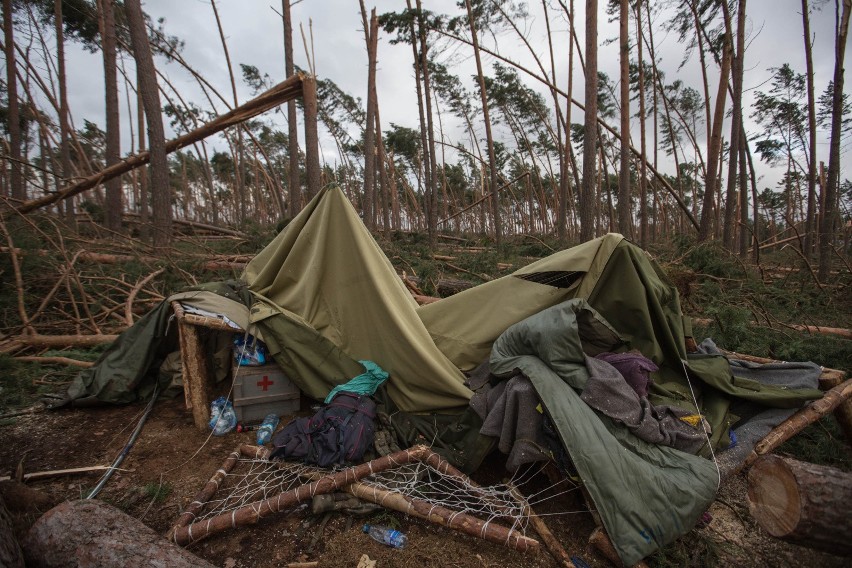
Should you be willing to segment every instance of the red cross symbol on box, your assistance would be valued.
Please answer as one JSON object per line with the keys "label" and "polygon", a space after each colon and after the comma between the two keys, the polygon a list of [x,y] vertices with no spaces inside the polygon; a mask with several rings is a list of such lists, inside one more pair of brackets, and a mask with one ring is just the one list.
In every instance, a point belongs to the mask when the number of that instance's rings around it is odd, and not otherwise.
{"label": "red cross symbol on box", "polygon": [[269,376],[263,376],[262,380],[257,382],[257,386],[262,387],[263,391],[268,391],[268,387],[274,384],[274,381],[269,380]]}

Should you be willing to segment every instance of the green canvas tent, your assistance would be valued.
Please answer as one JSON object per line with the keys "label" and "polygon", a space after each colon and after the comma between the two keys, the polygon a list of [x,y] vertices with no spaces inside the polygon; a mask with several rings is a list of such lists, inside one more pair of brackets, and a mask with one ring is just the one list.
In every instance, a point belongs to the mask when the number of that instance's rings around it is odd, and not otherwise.
{"label": "green canvas tent", "polygon": [[[584,383],[583,342],[605,341],[610,331],[624,349],[636,349],[657,363],[650,400],[702,412],[712,426],[714,447],[725,447],[730,423],[729,402],[735,396],[775,406],[793,407],[820,396],[819,390],[787,389],[734,379],[724,357],[691,357],[684,348],[689,326],[681,311],[677,291],[649,255],[621,236],[613,233],[549,256],[504,277],[419,308],[341,190],[327,187],[249,264],[239,282],[209,285],[188,295],[226,295],[231,302],[221,308],[235,321],[242,321],[265,341],[273,357],[306,394],[320,400],[335,386],[362,372],[359,360],[372,360],[390,373],[385,394],[402,414],[424,413],[454,415],[470,426],[470,412],[464,412],[472,393],[464,384],[466,372],[488,359],[495,374],[519,370],[532,381],[563,444],[593,498],[619,555],[628,566],[688,531],[713,498],[720,478],[713,460],[644,442],[614,421],[593,410],[578,397]],[[144,379],[169,348],[168,302],[123,335],[102,357],[99,365],[82,373],[70,388],[71,396],[126,402],[148,385]]]}

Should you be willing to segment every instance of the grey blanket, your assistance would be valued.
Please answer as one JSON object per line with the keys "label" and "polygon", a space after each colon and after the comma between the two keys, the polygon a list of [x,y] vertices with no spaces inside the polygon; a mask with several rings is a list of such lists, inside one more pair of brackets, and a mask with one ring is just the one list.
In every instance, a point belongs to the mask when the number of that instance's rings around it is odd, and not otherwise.
{"label": "grey blanket", "polygon": [[650,443],[666,445],[695,455],[706,444],[708,435],[700,423],[695,427],[679,418],[692,414],[687,410],[663,405],[655,406],[651,404],[647,397],[640,397],[618,370],[604,360],[586,356],[585,361],[590,376],[580,397],[583,401],[617,422],[625,425],[633,434]]}

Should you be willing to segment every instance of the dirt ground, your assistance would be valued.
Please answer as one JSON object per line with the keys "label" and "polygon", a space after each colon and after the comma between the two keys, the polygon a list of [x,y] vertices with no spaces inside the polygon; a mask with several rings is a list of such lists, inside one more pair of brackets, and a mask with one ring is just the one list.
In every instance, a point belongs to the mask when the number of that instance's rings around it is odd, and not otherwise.
{"label": "dirt ground", "polygon": [[[230,530],[188,547],[192,552],[215,565],[229,568],[285,566],[294,562],[318,561],[320,567],[355,568],[364,553],[377,562],[377,568],[424,566],[470,568],[514,566],[523,567],[555,567],[560,565],[544,550],[534,554],[524,554],[396,513],[378,512],[369,517],[353,517],[334,512],[324,523],[304,508],[265,519],[255,526]],[[231,451],[242,443],[254,443],[254,432],[212,438],[194,428],[191,415],[180,398],[158,401],[133,450],[99,496],[161,533],[165,533]],[[11,474],[22,460],[26,472],[110,464],[124,446],[145,407],[141,403],[124,407],[61,410],[17,417],[0,426],[0,476]],[[710,511],[714,519],[707,527],[695,530],[651,560],[652,564],[671,566],[706,565],[708,546],[721,563],[743,566],[849,566],[842,559],[781,543],[764,535],[748,514],[743,479],[727,482]],[[84,497],[97,481],[97,474],[30,482],[31,491],[20,490],[7,481],[2,489],[20,539],[39,515],[60,502]],[[592,567],[611,565],[585,544],[595,525],[590,513],[552,514],[585,508],[575,492],[546,500],[538,510],[570,555],[578,555]],[[408,545],[402,550],[391,549],[374,542],[360,530],[364,522],[394,524],[408,536]],[[494,483],[506,475],[498,454],[488,461],[473,478],[483,483]],[[533,481],[547,487],[546,478]]]}

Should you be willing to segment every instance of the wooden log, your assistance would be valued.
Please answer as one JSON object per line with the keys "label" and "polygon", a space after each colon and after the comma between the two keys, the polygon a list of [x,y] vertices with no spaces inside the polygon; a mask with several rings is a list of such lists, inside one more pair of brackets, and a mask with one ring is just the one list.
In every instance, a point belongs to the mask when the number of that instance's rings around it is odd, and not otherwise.
{"label": "wooden log", "polygon": [[852,515],[849,511],[849,504],[852,499],[852,475],[834,468],[807,463],[774,455],[760,457],[748,474],[748,491],[749,511],[761,527],[774,537],[834,554],[852,556]]}
{"label": "wooden log", "polygon": [[53,348],[76,347],[90,347],[106,343],[110,343],[116,340],[119,335],[109,334],[79,335],[35,335],[20,335],[13,338],[16,341],[26,346],[33,347],[46,347]]}
{"label": "wooden log", "polygon": [[422,460],[431,451],[423,445],[415,447],[382,457],[375,460],[327,475],[313,482],[260,501],[249,504],[234,511],[218,515],[209,519],[178,528],[173,532],[173,541],[181,545],[187,545],[236,526],[244,526],[256,523],[261,519],[273,514],[293,507],[318,495],[334,492],[343,488],[370,475],[413,462]]}
{"label": "wooden log", "polygon": [[[783,324],[783,326],[797,331],[828,335],[835,335],[847,339],[852,339],[852,330],[844,328],[839,328],[823,326],[818,326],[798,324]],[[705,318],[693,318],[692,322],[698,325],[711,325],[715,321]],[[758,322],[751,321],[750,324],[755,326],[762,325]]]}
{"label": "wooden log", "polygon": [[[605,557],[616,566],[620,567],[624,566],[614,546],[605,530],[601,527],[597,527],[592,533],[589,539],[589,544],[598,550]],[[648,568],[648,564],[643,561],[640,561],[633,565],[633,568]]]}
{"label": "wooden log", "polygon": [[513,483],[509,482],[507,485],[513,495],[522,505],[533,527],[544,542],[546,546],[557,562],[565,568],[576,568],[568,554],[546,525],[543,519],[537,515],[521,492]]}
{"label": "wooden log", "polygon": [[[456,294],[462,291],[466,290],[475,286],[473,283],[462,280],[448,279],[439,279],[436,283],[437,292],[443,296],[448,296]],[[417,286],[422,288],[423,282],[419,277],[413,276],[406,277]]]}
{"label": "wooden log", "polygon": [[794,414],[775,428],[756,445],[745,461],[740,469],[749,466],[757,460],[760,456],[768,454],[805,428],[849,400],[852,395],[852,379],[848,379],[843,383],[826,392],[822,398],[809,404]]}
{"label": "wooden log", "polygon": [[50,568],[121,566],[168,566],[174,568],[184,568],[197,567],[212,568],[212,565],[161,537],[140,521],[131,517],[114,507],[98,500],[78,500],[63,503],[49,511],[37,520],[22,543],[27,565]]}
{"label": "wooden log", "polygon": [[230,454],[220,469],[218,469],[178,519],[175,524],[166,535],[166,538],[171,541],[175,532],[178,528],[186,526],[195,519],[198,514],[207,502],[215,493],[218,489],[221,483],[230,472],[239,460],[242,454],[239,448]]}
{"label": "wooden log", "polygon": [[194,422],[197,429],[203,432],[207,431],[210,418],[209,407],[210,402],[209,373],[209,367],[201,339],[200,328],[185,322],[185,320],[179,319],[178,324],[179,342],[181,353],[182,371],[185,396],[187,407],[192,409]]}
{"label": "wooden log", "polygon": [[17,361],[44,364],[64,365],[75,366],[84,368],[88,368],[93,366],[95,362],[85,361],[65,357],[55,356],[57,357],[27,356],[17,356],[12,358]]}
{"label": "wooden log", "polygon": [[539,542],[523,535],[514,530],[495,523],[486,522],[472,516],[399,493],[384,490],[366,483],[355,482],[344,489],[360,499],[440,525],[521,551],[536,551],[539,547]]}
{"label": "wooden log", "polygon": [[[303,74],[296,74],[242,105],[179,137],[166,142],[166,153],[172,153],[232,126],[239,124],[281,104],[299,97],[302,93]],[[149,163],[151,154],[147,151],[126,157],[121,161],[57,191],[23,203],[16,208],[18,212],[23,214],[73,196]]]}
{"label": "wooden log", "polygon": [[0,496],[0,566],[7,568],[25,568],[23,553],[15,536],[11,516],[6,508],[4,500]]}
{"label": "wooden log", "polygon": [[[66,469],[43,471],[23,474],[23,482],[34,481],[72,475],[86,474],[96,472],[102,472],[111,469],[111,466],[91,466],[87,467],[71,468]],[[11,476],[0,477],[0,482],[11,480]],[[116,471],[128,471],[130,470],[118,469]]]}

